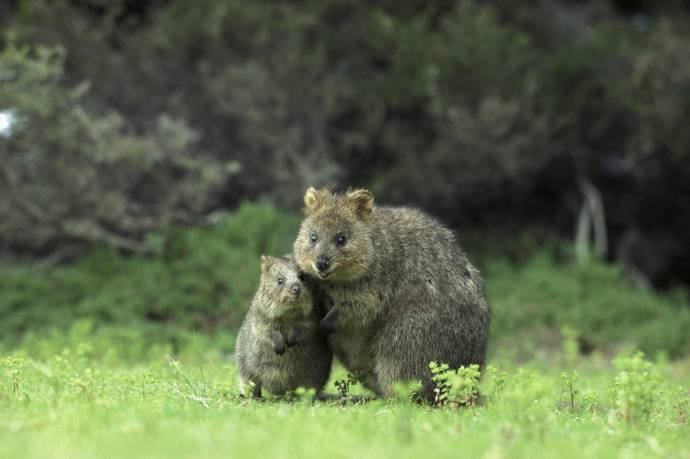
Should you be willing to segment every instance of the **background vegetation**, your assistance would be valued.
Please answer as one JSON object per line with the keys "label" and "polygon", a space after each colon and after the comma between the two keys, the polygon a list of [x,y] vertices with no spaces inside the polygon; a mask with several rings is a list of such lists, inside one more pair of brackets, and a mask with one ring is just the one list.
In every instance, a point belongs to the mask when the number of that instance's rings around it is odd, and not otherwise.
{"label": "background vegetation", "polygon": [[[264,253],[282,254],[290,251],[299,220],[297,216],[278,211],[267,202],[256,204],[244,204],[228,218],[213,226],[190,229],[175,229],[149,236],[150,245],[156,248],[156,256],[128,256],[108,246],[96,246],[74,263],[59,267],[28,263],[0,264],[0,314],[4,319],[0,325],[0,344],[10,348],[18,343],[46,357],[55,351],[56,342],[77,346],[82,340],[97,339],[96,354],[126,350],[127,358],[142,359],[167,353],[196,352],[210,344],[228,355],[234,348],[234,332],[238,329],[255,289],[259,275],[259,256]],[[554,242],[551,247],[533,248],[525,259],[517,263],[492,253],[480,258],[488,281],[488,294],[493,307],[492,349],[510,348],[518,359],[560,348],[561,328],[568,327],[576,334],[584,352],[599,351],[609,355],[625,348],[639,348],[652,355],[661,352],[674,358],[690,353],[690,306],[685,290],[679,289],[661,295],[639,290],[619,267],[593,261],[584,265],[575,262],[573,251]]]}
{"label": "background vegetation", "polygon": [[579,227],[581,244],[586,243],[589,204],[600,203],[594,213],[600,252],[608,260],[618,259],[641,285],[663,287],[690,282],[690,140],[686,127],[690,116],[690,55],[687,4],[677,1],[659,3],[641,0],[536,1],[523,4],[501,0],[359,2],[344,0],[281,2],[234,0],[58,0],[9,0],[0,5],[0,110],[12,110],[18,122],[11,137],[0,137],[0,249],[8,256],[49,256],[58,261],[73,259],[95,241],[136,253],[151,253],[146,234],[173,226],[205,223],[219,210],[234,209],[243,200],[263,197],[295,211],[306,184],[367,185],[381,202],[419,205],[461,229],[475,229],[500,241],[524,227],[536,234],[557,233],[571,240]]}
{"label": "background vegetation", "polygon": [[[486,457],[690,457],[690,129],[690,10],[685,1],[613,0],[549,1],[467,0],[297,0],[5,0],[0,7],[0,457],[337,457],[481,456]],[[484,273],[493,314],[488,367],[448,370],[440,362],[433,368],[438,388],[435,407],[410,403],[410,387],[400,387],[398,399],[355,404],[352,395],[367,394],[338,366],[326,389],[337,396],[329,402],[312,403],[304,391],[287,400],[252,401],[240,396],[233,356],[235,334],[258,281],[260,255],[289,253],[300,219],[298,208],[306,185],[368,186],[378,202],[419,206],[456,228],[465,248]]]}

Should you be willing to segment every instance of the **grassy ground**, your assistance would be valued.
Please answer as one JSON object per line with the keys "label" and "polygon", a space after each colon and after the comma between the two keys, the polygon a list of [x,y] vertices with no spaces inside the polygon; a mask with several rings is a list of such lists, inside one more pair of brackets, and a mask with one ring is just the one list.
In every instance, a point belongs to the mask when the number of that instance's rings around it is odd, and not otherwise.
{"label": "grassy ground", "polygon": [[[162,356],[148,363],[130,364],[114,359],[92,357],[94,350],[86,343],[45,359],[34,359],[20,351],[0,356],[0,457],[106,458],[323,457],[528,457],[669,457],[690,458],[690,379],[689,360],[651,364],[638,358],[621,359],[613,367],[610,360],[598,355],[582,358],[574,352],[574,341],[565,340],[565,350],[548,358],[516,366],[495,357],[480,384],[485,400],[481,406],[459,408],[419,406],[404,399],[342,405],[338,401],[313,403],[306,396],[290,401],[243,399],[238,392],[234,368],[227,358],[211,355],[184,363]],[[346,377],[338,368],[332,380]],[[568,381],[573,382],[573,400]]]}

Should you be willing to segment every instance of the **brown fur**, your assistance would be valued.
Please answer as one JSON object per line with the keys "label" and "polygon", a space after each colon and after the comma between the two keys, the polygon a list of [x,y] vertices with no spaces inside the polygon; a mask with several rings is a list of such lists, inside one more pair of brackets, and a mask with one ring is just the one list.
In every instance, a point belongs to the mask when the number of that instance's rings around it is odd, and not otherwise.
{"label": "brown fur", "polygon": [[[482,277],[463,252],[452,232],[434,219],[417,210],[405,208],[375,207],[372,194],[365,190],[355,190],[342,194],[311,188],[305,194],[305,217],[294,245],[295,259],[323,300],[328,303],[322,324],[335,332],[328,338],[334,353],[349,370],[360,377],[367,386],[380,395],[391,396],[395,382],[421,379],[427,397],[433,393],[428,363],[432,361],[447,363],[452,367],[484,363],[490,318],[490,308],[485,296]],[[317,260],[329,260],[329,268],[319,272]],[[345,236],[346,244],[337,244],[338,236]]]}
{"label": "brown fur", "polygon": [[[276,395],[282,395],[286,392],[300,387],[311,388],[320,393],[328,379],[331,367],[332,355],[325,338],[317,327],[317,316],[313,306],[313,297],[309,289],[302,282],[299,270],[293,259],[288,257],[262,257],[261,282],[238,335],[237,344],[237,361],[243,386],[254,383],[254,396],[260,396],[263,388]],[[300,295],[295,295],[290,289],[294,286],[300,286]],[[280,277],[282,284],[277,283]]]}

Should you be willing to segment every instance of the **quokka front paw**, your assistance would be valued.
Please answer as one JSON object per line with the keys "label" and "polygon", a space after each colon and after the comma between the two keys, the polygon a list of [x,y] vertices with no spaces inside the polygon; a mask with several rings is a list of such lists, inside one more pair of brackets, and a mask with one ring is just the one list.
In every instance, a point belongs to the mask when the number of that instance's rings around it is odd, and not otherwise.
{"label": "quokka front paw", "polygon": [[286,343],[287,347],[292,347],[296,345],[303,334],[303,330],[297,327],[292,327],[288,332],[286,338]]}
{"label": "quokka front paw", "polygon": [[333,333],[336,330],[339,314],[338,310],[332,309],[320,322],[320,327],[323,332],[327,334]]}

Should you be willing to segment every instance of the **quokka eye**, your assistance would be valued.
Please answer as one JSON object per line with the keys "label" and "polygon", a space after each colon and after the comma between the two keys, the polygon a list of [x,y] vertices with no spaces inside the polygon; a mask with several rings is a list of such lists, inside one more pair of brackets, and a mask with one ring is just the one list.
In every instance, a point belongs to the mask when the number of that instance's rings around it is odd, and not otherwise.
{"label": "quokka eye", "polygon": [[304,272],[300,271],[298,274],[298,279],[303,282],[305,280],[305,276]]}
{"label": "quokka eye", "polygon": [[336,245],[340,246],[344,246],[347,242],[347,238],[343,235],[338,235],[336,238]]}
{"label": "quokka eye", "polygon": [[312,244],[317,242],[317,237],[315,233],[312,233],[310,236],[310,240]]}
{"label": "quokka eye", "polygon": [[279,277],[277,280],[278,285],[283,285],[284,283],[284,279],[283,277]]}

